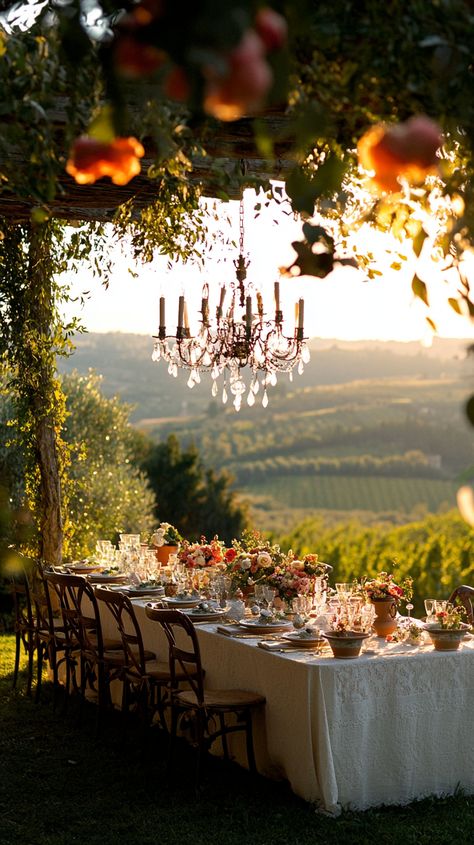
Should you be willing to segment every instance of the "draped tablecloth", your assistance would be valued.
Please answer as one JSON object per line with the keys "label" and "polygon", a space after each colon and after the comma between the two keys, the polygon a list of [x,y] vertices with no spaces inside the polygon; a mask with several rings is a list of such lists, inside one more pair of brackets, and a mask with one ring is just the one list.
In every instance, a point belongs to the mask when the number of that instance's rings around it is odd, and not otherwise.
{"label": "draped tablecloth", "polygon": [[[338,813],[342,808],[361,809],[384,804],[403,804],[431,795],[450,795],[460,788],[474,794],[474,640],[462,644],[457,652],[435,652],[431,645],[416,647],[398,643],[388,644],[375,637],[367,642],[365,653],[353,660],[335,660],[327,649],[319,657],[312,652],[276,653],[257,648],[258,639],[232,639],[216,632],[216,624],[198,624],[197,628],[207,686],[248,689],[266,696],[266,706],[254,721],[256,758],[259,772],[270,777],[287,779],[294,793],[330,813]],[[146,618],[144,600],[133,601],[142,628],[145,646],[166,659],[167,647],[160,625]],[[237,761],[245,764],[244,749],[234,746]]]}

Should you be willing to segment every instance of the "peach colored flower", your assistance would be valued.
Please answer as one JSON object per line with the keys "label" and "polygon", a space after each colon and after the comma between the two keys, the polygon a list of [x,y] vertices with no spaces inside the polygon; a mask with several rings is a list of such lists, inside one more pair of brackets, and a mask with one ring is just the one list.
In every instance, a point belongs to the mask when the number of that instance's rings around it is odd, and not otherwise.
{"label": "peach colored flower", "polygon": [[74,142],[69,160],[67,161],[66,170],[75,180],[79,184],[92,184],[98,179],[109,176],[115,185],[125,185],[140,172],[141,168],[139,160],[144,154],[144,149],[141,143],[134,137],[124,138],[116,138],[111,142],[105,143],[88,136],[82,136]]}

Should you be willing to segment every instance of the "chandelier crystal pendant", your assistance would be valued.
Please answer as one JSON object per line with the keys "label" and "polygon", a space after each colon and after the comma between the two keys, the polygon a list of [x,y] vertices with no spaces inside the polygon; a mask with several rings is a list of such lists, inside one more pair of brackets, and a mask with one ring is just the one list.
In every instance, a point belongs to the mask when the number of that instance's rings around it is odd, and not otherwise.
{"label": "chandelier crystal pendant", "polygon": [[[178,323],[175,335],[167,335],[165,320],[165,297],[160,297],[158,334],[155,338],[152,361],[167,361],[169,375],[176,377],[180,368],[189,371],[188,387],[192,388],[201,382],[201,373],[210,373],[212,384],[211,393],[214,398],[219,392],[218,380],[222,379],[222,401],[225,405],[231,395],[235,410],[239,412],[245,393],[248,406],[253,406],[260,391],[262,396],[261,405],[268,406],[268,386],[276,386],[278,373],[287,373],[292,381],[294,367],[301,375],[310,356],[304,333],[304,301],[301,297],[295,304],[295,327],[293,336],[283,335],[283,313],[280,307],[280,282],[274,282],[274,318],[268,318],[264,308],[261,292],[252,295],[252,287],[246,284],[248,261],[244,255],[244,206],[241,198],[239,211],[240,253],[235,261],[236,277],[230,284],[230,301],[225,309],[226,287],[222,285],[214,321],[210,319],[209,288],[206,283],[202,290],[200,328],[196,336],[191,335],[184,294],[178,297]],[[245,384],[243,371],[249,369],[251,379]]]}

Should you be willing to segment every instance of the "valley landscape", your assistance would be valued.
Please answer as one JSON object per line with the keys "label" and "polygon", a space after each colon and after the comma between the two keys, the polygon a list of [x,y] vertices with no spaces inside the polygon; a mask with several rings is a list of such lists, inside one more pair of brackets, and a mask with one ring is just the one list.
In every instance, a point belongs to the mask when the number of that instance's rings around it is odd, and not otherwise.
{"label": "valley landscape", "polygon": [[269,407],[243,405],[240,413],[210,396],[210,385],[204,382],[191,391],[186,385],[186,373],[171,379],[164,364],[151,362],[152,341],[145,336],[114,333],[78,335],[75,354],[62,363],[63,371],[87,372],[91,368],[101,374],[104,395],[116,395],[133,406],[130,417],[133,425],[157,443],[174,433],[183,446],[196,445],[206,466],[230,472],[239,495],[249,503],[254,526],[277,537],[292,531],[304,519],[323,516],[325,526],[352,517],[368,524],[380,521],[394,526],[454,508],[460,482],[474,476],[474,439],[464,409],[473,384],[473,358],[468,355],[468,341],[436,339],[429,350],[416,343],[311,341],[311,360],[304,372],[290,383],[286,377],[269,390]]}

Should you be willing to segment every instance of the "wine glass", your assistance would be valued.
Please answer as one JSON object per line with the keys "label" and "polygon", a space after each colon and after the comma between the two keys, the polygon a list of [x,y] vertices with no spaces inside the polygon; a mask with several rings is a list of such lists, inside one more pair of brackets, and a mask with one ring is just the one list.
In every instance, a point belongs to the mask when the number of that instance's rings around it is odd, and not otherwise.
{"label": "wine glass", "polygon": [[277,590],[266,585],[263,588],[263,592],[264,600],[266,601],[269,612],[273,612],[273,604],[277,594]]}
{"label": "wine glass", "polygon": [[431,622],[434,615],[435,607],[435,599],[424,599],[424,605],[426,613],[426,621],[427,623]]}

